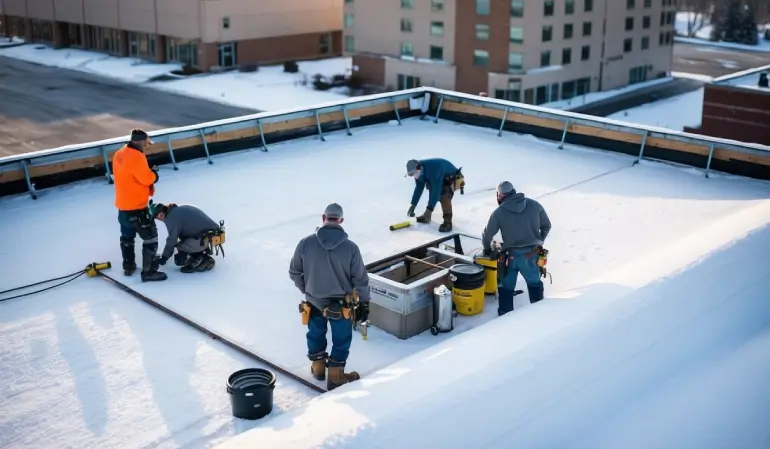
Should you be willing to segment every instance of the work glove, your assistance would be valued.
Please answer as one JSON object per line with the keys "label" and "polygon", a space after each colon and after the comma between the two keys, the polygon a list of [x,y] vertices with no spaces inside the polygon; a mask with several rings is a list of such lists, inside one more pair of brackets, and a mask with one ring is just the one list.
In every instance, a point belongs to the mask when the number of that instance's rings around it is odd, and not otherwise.
{"label": "work glove", "polygon": [[429,223],[431,222],[432,210],[427,208],[426,208],[425,212],[420,216],[415,219],[419,223]]}
{"label": "work glove", "polygon": [[410,205],[407,214],[408,217],[415,217],[415,205]]}
{"label": "work glove", "polygon": [[484,249],[482,253],[485,256],[493,260],[499,259],[500,255],[500,251],[497,249],[490,248],[488,249]]}
{"label": "work glove", "polygon": [[187,254],[177,253],[174,256],[174,261],[176,266],[184,266],[187,260]]}
{"label": "work glove", "polygon": [[165,265],[168,260],[168,258],[160,256],[155,256],[153,264],[154,263],[156,266]]}
{"label": "work glove", "polygon": [[369,315],[369,301],[365,302],[359,302],[356,319],[356,323],[362,323],[368,321]]}

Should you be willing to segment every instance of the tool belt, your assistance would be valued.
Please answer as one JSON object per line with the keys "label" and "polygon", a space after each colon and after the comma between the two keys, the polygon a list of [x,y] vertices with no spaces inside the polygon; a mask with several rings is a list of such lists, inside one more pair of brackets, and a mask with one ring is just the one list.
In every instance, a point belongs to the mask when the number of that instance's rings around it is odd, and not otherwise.
{"label": "tool belt", "polygon": [[221,220],[217,229],[204,232],[200,236],[200,242],[208,254],[213,254],[218,255],[221,251],[222,257],[225,257],[225,252],[222,245],[226,242],[226,235],[224,221]]}
{"label": "tool belt", "polygon": [[[549,251],[542,246],[538,245],[535,249],[523,255],[524,258],[528,258],[537,254],[538,256],[536,263],[540,273],[540,277],[543,278],[549,277],[551,285],[552,283],[552,278],[546,268],[547,262],[547,258]],[[499,269],[502,273],[502,277],[506,277],[509,264],[513,257],[508,250],[502,251],[498,260]]]}
{"label": "tool belt", "polygon": [[445,185],[448,185],[452,192],[458,191],[459,190],[461,194],[464,194],[464,189],[465,185],[464,176],[461,172],[462,168],[459,168],[455,174],[446,176],[444,181]]}
{"label": "tool belt", "polygon": [[[359,303],[359,298],[357,293],[352,294],[347,294],[342,298],[331,298],[328,306],[320,311],[325,318],[331,320],[340,320],[342,319],[355,321],[355,317]],[[301,316],[302,325],[308,325],[313,306],[307,301],[302,301],[299,305],[299,312]]]}

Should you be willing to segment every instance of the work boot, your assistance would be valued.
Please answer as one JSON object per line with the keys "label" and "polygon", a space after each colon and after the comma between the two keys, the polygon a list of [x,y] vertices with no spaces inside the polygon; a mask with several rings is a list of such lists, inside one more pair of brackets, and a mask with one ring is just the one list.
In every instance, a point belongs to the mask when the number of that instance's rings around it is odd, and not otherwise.
{"label": "work boot", "polygon": [[443,223],[439,226],[438,230],[443,233],[450,232],[452,229],[452,216],[450,215],[446,215],[446,213],[443,217]]}
{"label": "work boot", "polygon": [[340,386],[360,379],[360,375],[354,371],[347,373],[344,372],[345,362],[338,362],[332,359],[329,359],[327,367],[328,372],[327,385],[327,390],[330,391]]}
{"label": "work boot", "polygon": [[122,267],[124,271],[124,275],[131,276],[135,271],[137,267],[135,259],[135,244],[134,240],[121,239],[120,242],[122,257]]}
{"label": "work boot", "polygon": [[318,353],[309,355],[309,359],[311,360],[311,373],[316,380],[322,381],[326,380],[326,361],[328,354],[325,352]]}
{"label": "work boot", "polygon": [[498,316],[501,316],[509,312],[514,310],[514,291],[512,290],[500,287],[498,290]]}
{"label": "work boot", "polygon": [[142,282],[162,281],[167,279],[167,274],[163,272],[159,272],[155,263],[155,259],[157,248],[157,243],[142,246],[142,267],[141,278]]}
{"label": "work boot", "polygon": [[186,252],[178,251],[174,256],[174,262],[176,266],[181,267],[185,265],[188,257],[188,255]]}
{"label": "work boot", "polygon": [[443,223],[439,226],[438,230],[443,233],[452,231],[452,218],[453,214],[452,201],[452,195],[446,194],[440,198],[440,202],[442,210],[443,216]]}
{"label": "work boot", "polygon": [[209,271],[214,268],[215,264],[215,260],[211,257],[208,255],[204,255],[202,258],[202,262],[200,263],[196,269],[196,271],[201,272]]}
{"label": "work boot", "polygon": [[199,266],[203,263],[204,259],[202,253],[198,253],[194,254],[191,254],[188,256],[186,264],[179,270],[183,273],[193,273],[198,271]]}
{"label": "work boot", "polygon": [[531,305],[543,299],[544,297],[544,288],[543,284],[538,286],[528,286],[528,291]]}

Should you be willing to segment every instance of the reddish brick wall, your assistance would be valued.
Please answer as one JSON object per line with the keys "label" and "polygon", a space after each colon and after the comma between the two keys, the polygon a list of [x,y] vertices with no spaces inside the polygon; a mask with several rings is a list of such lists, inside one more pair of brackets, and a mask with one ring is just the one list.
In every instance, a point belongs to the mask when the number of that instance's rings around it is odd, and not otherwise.
{"label": "reddish brick wall", "polygon": [[685,132],[693,132],[705,135],[761,144],[770,145],[770,90],[764,90],[707,84],[704,89],[704,100],[701,126],[697,129],[685,128]]}
{"label": "reddish brick wall", "polygon": [[385,87],[385,61],[382,57],[359,54],[354,54],[352,57],[352,66],[358,66],[357,75],[362,79],[364,83],[376,86]]}

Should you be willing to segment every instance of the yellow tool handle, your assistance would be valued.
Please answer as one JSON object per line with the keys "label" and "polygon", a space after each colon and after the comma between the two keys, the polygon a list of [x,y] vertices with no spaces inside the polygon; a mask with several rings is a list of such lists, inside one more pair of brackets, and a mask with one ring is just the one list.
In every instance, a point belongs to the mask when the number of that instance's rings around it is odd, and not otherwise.
{"label": "yellow tool handle", "polygon": [[90,264],[85,268],[86,274],[90,277],[95,277],[99,271],[105,270],[111,268],[111,262],[102,262],[100,263],[94,262]]}
{"label": "yellow tool handle", "polygon": [[390,231],[393,231],[411,226],[411,221],[406,221],[392,225],[389,227]]}

